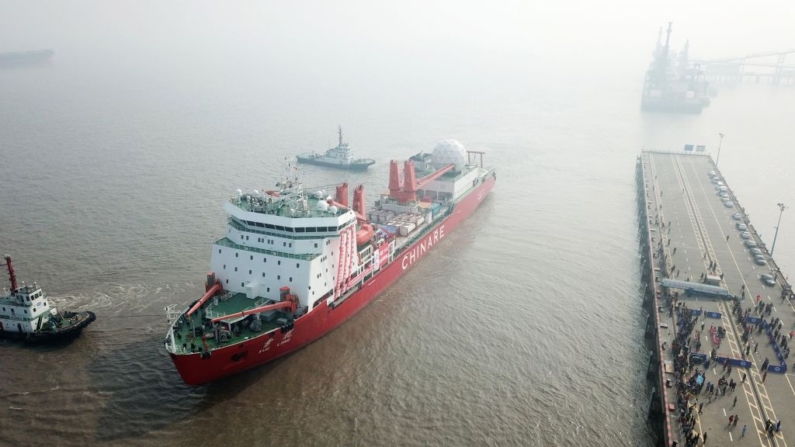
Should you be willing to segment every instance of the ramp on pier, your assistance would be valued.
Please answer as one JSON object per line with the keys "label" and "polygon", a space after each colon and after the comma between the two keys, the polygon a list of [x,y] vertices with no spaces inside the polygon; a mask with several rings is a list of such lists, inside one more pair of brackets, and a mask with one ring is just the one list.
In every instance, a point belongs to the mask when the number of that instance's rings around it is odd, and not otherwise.
{"label": "ramp on pier", "polygon": [[724,298],[734,298],[726,288],[704,284],[686,281],[679,281],[666,278],[661,281],[662,286],[671,289],[677,289],[682,290],[689,296],[696,294],[701,294],[707,296],[712,296]]}

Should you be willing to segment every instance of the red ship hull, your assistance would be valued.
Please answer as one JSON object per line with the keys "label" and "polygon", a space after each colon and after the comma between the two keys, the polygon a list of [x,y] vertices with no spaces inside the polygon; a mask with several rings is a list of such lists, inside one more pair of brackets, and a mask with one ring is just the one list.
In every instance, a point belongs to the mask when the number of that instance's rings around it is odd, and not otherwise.
{"label": "red ship hull", "polygon": [[282,332],[277,330],[248,340],[213,350],[210,356],[202,357],[201,353],[181,354],[170,354],[173,361],[184,382],[190,385],[198,385],[230,376],[250,368],[264,364],[298,349],[318,339],[350,318],[369,303],[418,261],[421,257],[469,216],[494,187],[497,178],[490,176],[455,206],[452,214],[436,225],[434,229],[403,251],[397,258],[364,284],[360,290],[333,308],[328,306],[325,301],[306,315],[296,320],[292,329]]}

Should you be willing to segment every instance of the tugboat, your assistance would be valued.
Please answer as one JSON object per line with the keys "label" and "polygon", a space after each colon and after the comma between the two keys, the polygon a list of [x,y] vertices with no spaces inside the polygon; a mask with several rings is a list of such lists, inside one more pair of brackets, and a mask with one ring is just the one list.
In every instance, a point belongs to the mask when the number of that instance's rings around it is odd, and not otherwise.
{"label": "tugboat", "polygon": [[339,138],[339,142],[338,146],[330,149],[323,154],[313,152],[301,154],[297,156],[298,162],[349,170],[362,171],[367,170],[369,166],[375,164],[375,160],[371,159],[354,159],[351,148],[348,144],[343,142],[342,126],[338,127]]}
{"label": "tugboat", "polygon": [[4,290],[0,298],[0,338],[20,339],[30,342],[36,342],[58,340],[77,336],[87,326],[94,321],[96,317],[94,313],[89,311],[79,312],[72,312],[66,311],[59,313],[55,307],[51,307],[47,297],[36,283],[18,285],[10,256],[5,256],[5,262],[11,282],[11,291]]}

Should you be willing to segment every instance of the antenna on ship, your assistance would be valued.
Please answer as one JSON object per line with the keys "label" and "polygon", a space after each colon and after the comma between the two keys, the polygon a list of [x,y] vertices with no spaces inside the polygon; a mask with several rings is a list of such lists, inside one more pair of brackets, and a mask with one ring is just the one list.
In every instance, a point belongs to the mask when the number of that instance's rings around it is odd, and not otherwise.
{"label": "antenna on ship", "polygon": [[338,125],[339,142],[339,146],[342,146],[343,142],[343,135],[341,125]]}

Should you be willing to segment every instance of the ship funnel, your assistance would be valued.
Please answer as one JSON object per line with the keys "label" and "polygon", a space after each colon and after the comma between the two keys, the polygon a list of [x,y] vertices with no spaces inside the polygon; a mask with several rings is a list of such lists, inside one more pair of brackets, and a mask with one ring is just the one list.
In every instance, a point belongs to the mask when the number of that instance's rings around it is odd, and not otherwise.
{"label": "ship funnel", "polygon": [[343,206],[348,207],[349,203],[348,200],[349,196],[348,191],[348,186],[347,182],[346,182],[336,187],[336,197],[335,201]]}
{"label": "ship funnel", "polygon": [[407,193],[412,193],[416,192],[416,175],[413,163],[411,160],[406,160],[404,166],[404,179],[403,190]]}
{"label": "ship funnel", "polygon": [[364,185],[359,185],[354,189],[353,198],[353,208],[354,212],[358,213],[362,218],[366,218],[365,210],[364,193]]}
{"label": "ship funnel", "polygon": [[391,159],[390,164],[390,174],[389,187],[390,195],[393,196],[401,190],[400,180],[399,167],[397,161]]}

